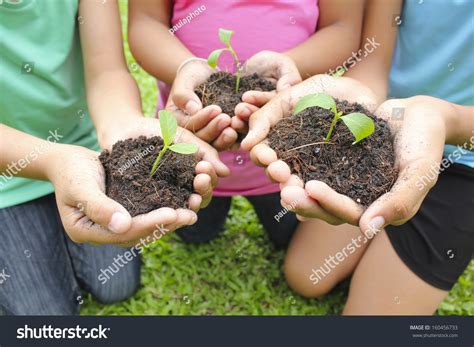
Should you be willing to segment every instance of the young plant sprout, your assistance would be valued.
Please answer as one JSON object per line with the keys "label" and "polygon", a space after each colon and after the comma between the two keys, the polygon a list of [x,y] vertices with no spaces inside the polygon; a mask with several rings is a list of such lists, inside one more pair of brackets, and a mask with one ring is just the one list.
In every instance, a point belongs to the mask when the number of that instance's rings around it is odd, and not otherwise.
{"label": "young plant sprout", "polygon": [[168,149],[176,153],[188,155],[189,154],[193,154],[198,151],[198,147],[194,144],[182,143],[173,143],[176,135],[177,129],[177,122],[175,118],[171,112],[166,110],[160,110],[159,113],[159,119],[163,141],[164,144],[155,161],[152,168],[150,174],[150,178],[156,172],[160,161]]}
{"label": "young plant sprout", "polygon": [[318,107],[333,111],[334,117],[332,121],[327,135],[323,141],[328,142],[332,134],[334,128],[338,120],[341,119],[354,136],[356,140],[351,144],[356,144],[373,133],[375,129],[373,120],[365,114],[359,112],[351,113],[347,115],[343,115],[343,112],[338,111],[337,109],[335,100],[329,95],[325,93],[319,93],[315,94],[311,94],[304,97],[297,103],[294,110],[294,114],[298,114],[305,109],[311,107]]}
{"label": "young plant sprout", "polygon": [[240,83],[240,78],[242,67],[234,49],[232,47],[230,43],[231,36],[234,34],[234,31],[229,30],[220,28],[219,31],[219,38],[222,43],[228,47],[226,48],[217,49],[211,52],[207,60],[209,65],[213,68],[217,67],[218,60],[223,51],[229,51],[234,59],[236,67],[236,93],[238,92]]}

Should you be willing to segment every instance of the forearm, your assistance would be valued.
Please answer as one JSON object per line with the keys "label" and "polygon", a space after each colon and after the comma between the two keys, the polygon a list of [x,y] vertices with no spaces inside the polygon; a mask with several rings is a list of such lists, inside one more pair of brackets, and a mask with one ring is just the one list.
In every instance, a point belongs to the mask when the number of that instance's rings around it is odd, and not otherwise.
{"label": "forearm", "polygon": [[175,78],[177,68],[185,60],[193,55],[174,35],[170,34],[168,26],[145,14],[132,14],[130,17],[129,30],[129,40],[131,51],[136,59],[147,72],[166,83],[171,84]]}
{"label": "forearm", "polygon": [[125,68],[123,69],[104,71],[87,81],[87,96],[90,114],[95,126],[100,144],[102,145],[107,132],[112,128],[126,123],[131,118],[141,117],[142,115],[140,94],[137,86],[133,78]]}
{"label": "forearm", "polygon": [[8,176],[12,175],[22,177],[43,180],[48,180],[49,175],[48,168],[52,159],[61,149],[63,145],[54,143],[53,138],[49,141],[41,139],[2,124],[0,124],[0,174],[8,172]]}
{"label": "forearm", "polygon": [[368,0],[364,15],[364,23],[360,49],[364,52],[364,46],[367,39],[374,39],[379,46],[367,55],[362,57],[345,75],[359,81],[371,89],[376,95],[379,103],[383,102],[387,96],[389,76],[393,53],[395,45],[398,27],[394,21],[394,16],[401,13],[402,0],[392,0],[386,1],[372,0]]}
{"label": "forearm", "polygon": [[352,28],[345,25],[336,24],[320,29],[317,33],[301,44],[286,52],[284,52],[294,60],[303,79],[310,77],[317,74],[327,73],[331,70],[335,70],[339,66],[343,64],[351,55],[353,51],[357,51],[360,37],[360,32],[356,31]]}

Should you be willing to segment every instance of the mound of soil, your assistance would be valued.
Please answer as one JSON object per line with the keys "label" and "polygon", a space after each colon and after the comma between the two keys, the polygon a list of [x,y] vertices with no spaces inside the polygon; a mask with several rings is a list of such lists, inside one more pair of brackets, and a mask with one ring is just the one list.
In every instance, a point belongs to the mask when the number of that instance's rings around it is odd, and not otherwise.
{"label": "mound of soil", "polygon": [[101,153],[99,158],[105,170],[106,180],[106,195],[123,205],[129,212],[133,216],[146,213],[162,207],[169,207],[175,209],[188,207],[187,202],[193,191],[193,183],[197,159],[190,155],[183,155],[168,151],[161,160],[158,169],[154,175],[150,178],[150,171],[157,156],[164,144],[160,137],[147,138],[143,136],[136,139],[129,139],[115,143],[111,152],[106,150]]}
{"label": "mound of soil", "polygon": [[211,105],[217,105],[221,107],[223,113],[233,117],[235,106],[242,101],[242,95],[247,91],[253,90],[256,91],[271,91],[276,89],[276,85],[270,81],[260,77],[256,73],[247,76],[241,77],[239,89],[238,93],[235,92],[235,87],[236,79],[235,75],[226,72],[220,71],[219,72],[212,74],[206,82],[198,86],[195,92],[201,100],[204,107]]}
{"label": "mound of soil", "polygon": [[308,108],[296,115],[292,115],[279,121],[272,129],[268,137],[270,147],[274,149],[279,157],[289,165],[293,173],[298,175],[305,182],[312,180],[323,181],[336,191],[349,197],[364,206],[368,206],[379,197],[390,190],[396,180],[398,173],[394,167],[395,157],[391,132],[385,120],[376,117],[360,105],[337,100],[337,109],[345,114],[356,112],[361,112],[372,118],[375,124],[375,131],[371,136],[352,146],[354,139],[352,134],[341,120],[337,122],[329,142],[325,144],[324,139],[329,130],[333,115],[331,111],[317,107]]}

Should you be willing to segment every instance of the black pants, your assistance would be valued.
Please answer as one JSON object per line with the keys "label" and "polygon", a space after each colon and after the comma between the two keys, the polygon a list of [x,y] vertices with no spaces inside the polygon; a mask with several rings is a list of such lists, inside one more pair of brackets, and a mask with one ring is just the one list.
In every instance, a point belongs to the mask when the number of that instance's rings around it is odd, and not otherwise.
{"label": "black pants", "polygon": [[[274,218],[283,208],[280,203],[280,192],[256,196],[250,196],[246,198],[252,203],[261,223],[276,247],[282,248],[287,246],[298,224],[298,221],[295,214],[291,212],[286,213],[282,218]],[[214,197],[208,207],[199,211],[198,216],[198,220],[194,225],[182,228],[175,232],[186,242],[191,243],[203,243],[208,242],[218,236],[223,230],[224,225],[231,203],[231,197]]]}

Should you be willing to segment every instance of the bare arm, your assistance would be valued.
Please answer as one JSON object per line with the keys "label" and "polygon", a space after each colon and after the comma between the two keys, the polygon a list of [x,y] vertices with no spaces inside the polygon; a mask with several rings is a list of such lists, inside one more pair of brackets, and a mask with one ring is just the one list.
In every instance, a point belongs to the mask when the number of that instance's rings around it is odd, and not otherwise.
{"label": "bare arm", "polygon": [[303,43],[291,49],[285,53],[294,60],[299,70],[302,77],[306,78],[319,73],[325,73],[341,64],[350,57],[353,51],[357,51],[359,47],[360,37],[362,24],[364,0],[355,0],[351,1],[341,0],[319,0],[320,16],[318,26],[318,31]]}
{"label": "bare arm", "polygon": [[171,84],[175,78],[177,68],[186,59],[193,56],[191,52],[173,35],[169,33],[169,24],[171,16],[171,0],[150,1],[148,0],[135,0],[129,2],[129,42],[132,53],[143,68],[152,75],[169,84]]}
{"label": "bare arm", "polygon": [[80,33],[84,62],[87,97],[90,113],[98,134],[100,144],[104,148],[106,133],[114,127],[119,127],[122,123],[131,118],[136,118],[142,115],[140,95],[136,83],[127,68],[123,52],[120,18],[117,1],[98,2],[93,0],[81,0],[79,10],[80,14],[84,19],[84,23],[80,25]]}
{"label": "bare arm", "polygon": [[344,75],[353,78],[367,86],[375,93],[378,103],[382,102],[386,99],[388,88],[388,81],[393,52],[395,47],[397,32],[398,27],[394,23],[394,15],[400,14],[402,5],[402,0],[389,0],[385,1],[371,0],[367,0],[364,16],[364,23],[360,48],[363,50],[366,39],[374,39],[380,45],[359,62]]}

